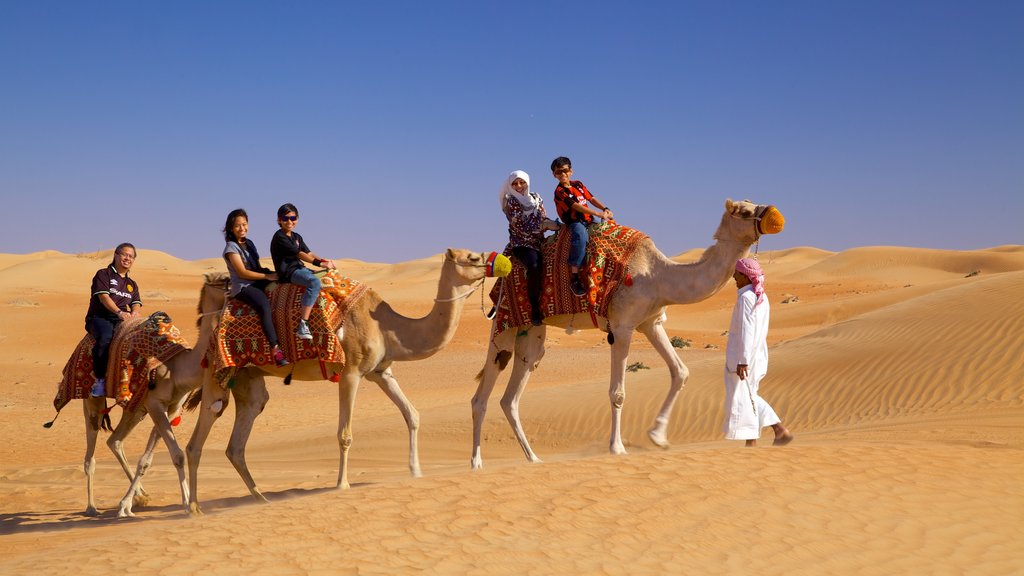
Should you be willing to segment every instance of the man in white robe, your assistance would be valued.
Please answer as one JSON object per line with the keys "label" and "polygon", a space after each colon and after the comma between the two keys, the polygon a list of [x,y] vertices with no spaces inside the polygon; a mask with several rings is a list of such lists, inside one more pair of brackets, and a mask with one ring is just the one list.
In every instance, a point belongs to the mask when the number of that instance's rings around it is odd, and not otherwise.
{"label": "man in white robe", "polygon": [[746,446],[755,446],[762,427],[771,426],[775,433],[774,445],[784,445],[792,441],[793,435],[784,427],[775,411],[759,394],[759,383],[768,371],[768,350],[766,340],[770,316],[770,305],[764,293],[764,275],[758,261],[748,258],[737,261],[734,276],[738,290],[737,301],[732,315],[726,351],[726,364],[724,372],[725,394],[723,430],[728,440],[746,440]]}

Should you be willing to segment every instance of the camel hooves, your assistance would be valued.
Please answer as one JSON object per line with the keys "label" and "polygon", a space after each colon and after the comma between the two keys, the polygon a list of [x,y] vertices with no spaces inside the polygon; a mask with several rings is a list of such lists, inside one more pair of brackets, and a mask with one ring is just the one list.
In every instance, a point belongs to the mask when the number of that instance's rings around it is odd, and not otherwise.
{"label": "camel hooves", "polygon": [[99,511],[95,508],[94,507],[90,507],[85,510],[83,514],[88,517],[96,517],[100,516],[100,515]]}
{"label": "camel hooves", "polygon": [[653,431],[648,431],[648,437],[652,443],[659,447],[663,449],[668,449],[670,446],[670,444],[664,436]]}
{"label": "camel hooves", "polygon": [[204,516],[204,513],[200,506],[197,502],[193,502],[189,504],[189,514],[194,517]]}

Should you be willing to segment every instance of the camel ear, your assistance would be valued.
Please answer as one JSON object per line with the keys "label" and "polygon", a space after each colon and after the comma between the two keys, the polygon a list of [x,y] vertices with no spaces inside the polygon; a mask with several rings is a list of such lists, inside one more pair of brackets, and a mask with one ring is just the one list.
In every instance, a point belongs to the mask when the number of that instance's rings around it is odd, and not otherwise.
{"label": "camel ear", "polygon": [[734,202],[732,199],[726,199],[725,204],[725,211],[731,214],[733,212]]}
{"label": "camel ear", "polygon": [[454,250],[450,248],[448,248],[446,252],[446,258],[453,261],[457,258],[456,257]]}

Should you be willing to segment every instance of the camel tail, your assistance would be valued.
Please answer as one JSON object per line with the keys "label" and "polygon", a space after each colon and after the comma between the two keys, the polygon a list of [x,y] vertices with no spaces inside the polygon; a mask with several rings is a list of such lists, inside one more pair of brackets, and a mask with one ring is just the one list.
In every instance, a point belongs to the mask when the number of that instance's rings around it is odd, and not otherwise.
{"label": "camel tail", "polygon": [[193,411],[198,408],[201,403],[202,399],[202,386],[192,391],[186,400],[184,406],[184,410],[189,412]]}
{"label": "camel tail", "polygon": [[61,411],[58,411],[54,418],[50,421],[43,424],[43,427],[47,429],[51,428],[54,424],[59,416],[60,412]]}

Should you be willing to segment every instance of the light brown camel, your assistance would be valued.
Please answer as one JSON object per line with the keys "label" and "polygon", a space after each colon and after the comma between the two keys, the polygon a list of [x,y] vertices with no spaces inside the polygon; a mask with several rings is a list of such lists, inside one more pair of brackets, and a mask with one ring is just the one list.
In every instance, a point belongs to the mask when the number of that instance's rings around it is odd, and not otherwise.
{"label": "light brown camel", "polygon": [[[637,329],[646,337],[668,365],[671,381],[668,394],[648,436],[657,446],[668,447],[666,432],[672,408],[688,374],[688,369],[675,353],[663,326],[667,305],[693,303],[709,298],[725,285],[733,274],[735,262],[748,254],[750,248],[765,230],[760,228],[762,217],[768,214],[778,226],[773,232],[781,231],[781,214],[771,206],[760,206],[747,201],[726,200],[724,214],[714,237],[717,242],[706,250],[698,263],[678,264],[663,255],[649,238],[644,240],[630,260],[628,268],[633,278],[633,286],[620,288],[613,296],[606,321],[601,328],[609,332],[611,351],[610,399],[612,416],[610,446],[611,454],[625,454],[620,427],[622,407],[625,399],[625,369],[632,336]],[[541,461],[531,448],[521,424],[518,411],[519,401],[531,373],[537,367],[545,352],[546,325],[566,327],[572,326],[573,316],[545,317],[543,326],[529,327],[524,336],[522,330],[509,329],[492,339],[483,369],[478,376],[480,383],[472,400],[473,432],[472,469],[482,468],[481,431],[489,398],[498,376],[514,354],[513,369],[500,406],[529,462]]]}
{"label": "light brown camel", "polygon": [[[199,318],[199,339],[196,347],[177,354],[155,370],[154,378],[155,388],[147,392],[145,401],[132,411],[126,409],[106,442],[131,483],[119,506],[118,517],[133,516],[132,506],[148,504],[149,497],[141,484],[142,477],[151,464],[158,439],[163,439],[168,448],[171,460],[177,470],[183,505],[188,510],[188,488],[184,474],[185,457],[174,436],[171,420],[178,416],[187,395],[201,384],[203,373],[200,360],[215,318],[210,315]],[[83,402],[87,448],[84,461],[87,489],[87,507],[84,515],[96,517],[99,513],[95,505],[93,481],[95,469],[95,449],[106,403],[105,399],[86,397]],[[133,474],[123,449],[125,439],[148,413],[155,424],[144,451]],[[201,292],[198,308],[202,310],[223,301],[227,286],[223,281],[211,284],[209,274]]]}
{"label": "light brown camel", "polygon": [[[408,425],[410,450],[409,465],[413,476],[421,476],[417,439],[420,415],[403,393],[391,370],[392,362],[425,359],[441,350],[454,336],[466,298],[483,284],[488,267],[488,254],[449,249],[444,257],[434,305],[425,318],[413,319],[400,315],[371,288],[349,310],[339,334],[345,357],[345,365],[327,364],[327,371],[340,374],[338,386],[340,403],[338,435],[340,462],[336,487],[349,488],[347,459],[353,441],[351,420],[358,386],[362,378],[376,383],[399,408]],[[226,453],[252,495],[260,501],[266,501],[249,472],[245,460],[245,448],[255,420],[270,399],[264,380],[265,375],[284,377],[290,374],[293,380],[323,380],[319,361],[305,360],[283,367],[266,366],[246,368],[238,371],[230,390],[236,401],[235,420]],[[203,446],[216,419],[222,415],[227,404],[227,392],[214,380],[211,367],[204,378],[201,394],[201,408],[195,430],[187,447],[192,514],[202,514],[197,495],[198,471]]]}

